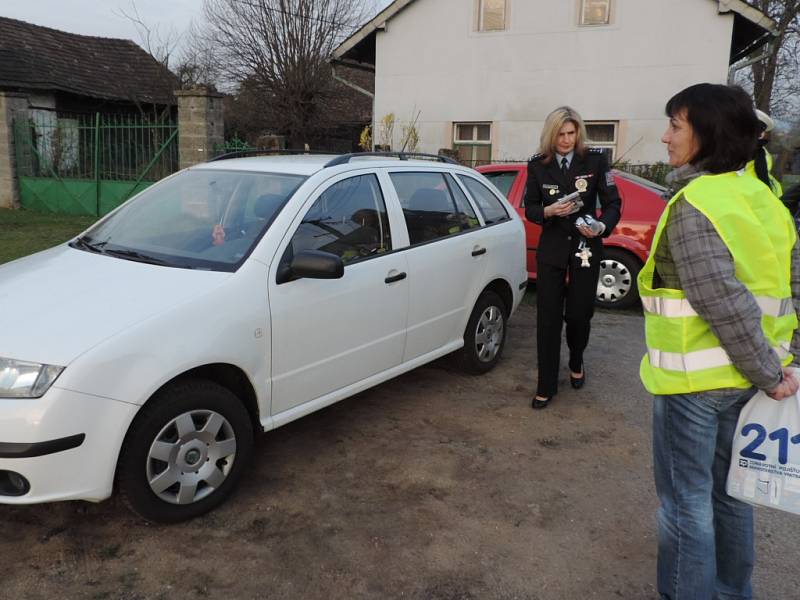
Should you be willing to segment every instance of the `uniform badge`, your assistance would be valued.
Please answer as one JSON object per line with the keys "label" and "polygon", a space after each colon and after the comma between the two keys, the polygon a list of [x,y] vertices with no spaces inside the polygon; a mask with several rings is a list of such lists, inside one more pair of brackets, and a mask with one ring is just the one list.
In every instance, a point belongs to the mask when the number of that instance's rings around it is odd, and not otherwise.
{"label": "uniform badge", "polygon": [[586,179],[582,178],[578,178],[575,183],[575,186],[578,191],[582,193],[586,191],[588,186]]}
{"label": "uniform badge", "polygon": [[559,187],[558,185],[548,184],[542,184],[542,188],[545,190],[548,190],[550,195],[556,195],[558,192]]}

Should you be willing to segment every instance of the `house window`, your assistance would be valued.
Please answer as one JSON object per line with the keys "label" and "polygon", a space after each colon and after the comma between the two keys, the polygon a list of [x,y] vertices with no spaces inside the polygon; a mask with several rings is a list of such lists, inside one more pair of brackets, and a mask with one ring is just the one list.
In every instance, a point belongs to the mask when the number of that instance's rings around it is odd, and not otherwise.
{"label": "house window", "polygon": [[506,0],[478,0],[478,31],[501,31],[505,29],[506,15]]}
{"label": "house window", "polygon": [[594,147],[606,149],[607,154],[610,162],[612,162],[617,150],[617,142],[618,122],[586,122],[587,141],[587,145]]}
{"label": "house window", "polygon": [[460,161],[473,167],[483,164],[489,164],[491,160],[491,123],[454,123],[454,148],[457,152]]}
{"label": "house window", "polygon": [[580,25],[606,25],[610,23],[611,0],[580,0],[581,4]]}

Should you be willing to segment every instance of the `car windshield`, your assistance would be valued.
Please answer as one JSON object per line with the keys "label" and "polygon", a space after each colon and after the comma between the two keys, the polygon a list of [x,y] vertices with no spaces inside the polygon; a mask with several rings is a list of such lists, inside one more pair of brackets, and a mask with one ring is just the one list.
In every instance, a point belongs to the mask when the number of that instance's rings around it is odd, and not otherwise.
{"label": "car windshield", "polygon": [[73,247],[86,251],[101,253],[125,259],[176,267],[234,271],[244,260],[291,196],[304,180],[303,176],[283,174],[191,169],[153,185],[108,218],[71,243]]}

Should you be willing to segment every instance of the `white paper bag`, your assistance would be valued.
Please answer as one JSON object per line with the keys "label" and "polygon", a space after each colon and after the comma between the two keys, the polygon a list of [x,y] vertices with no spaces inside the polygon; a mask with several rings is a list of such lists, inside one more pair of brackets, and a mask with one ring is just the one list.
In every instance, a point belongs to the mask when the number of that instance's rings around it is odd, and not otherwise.
{"label": "white paper bag", "polygon": [[[764,392],[759,392],[742,408],[733,442],[731,461],[726,488],[729,495],[747,503],[765,506],[793,513],[800,514],[800,396],[796,395],[780,401],[771,400]],[[795,374],[800,377],[800,371],[795,370]]]}

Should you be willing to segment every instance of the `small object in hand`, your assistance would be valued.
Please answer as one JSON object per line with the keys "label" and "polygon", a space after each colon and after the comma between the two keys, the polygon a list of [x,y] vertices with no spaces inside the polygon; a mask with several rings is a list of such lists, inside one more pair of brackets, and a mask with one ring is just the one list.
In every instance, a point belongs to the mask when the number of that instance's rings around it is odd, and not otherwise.
{"label": "small object in hand", "polygon": [[604,231],[604,227],[603,223],[597,220],[590,215],[582,215],[576,219],[575,223],[576,227],[580,228],[582,226],[587,228],[595,235],[600,235]]}
{"label": "small object in hand", "polygon": [[579,210],[583,205],[583,203],[578,192],[574,192],[570,194],[561,198],[554,203],[554,206],[560,206],[569,205],[571,211],[567,214],[573,214]]}
{"label": "small object in hand", "polygon": [[587,268],[591,266],[589,260],[592,255],[591,251],[583,238],[578,246],[578,251],[575,255],[576,257],[581,259],[581,267]]}

